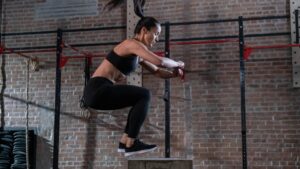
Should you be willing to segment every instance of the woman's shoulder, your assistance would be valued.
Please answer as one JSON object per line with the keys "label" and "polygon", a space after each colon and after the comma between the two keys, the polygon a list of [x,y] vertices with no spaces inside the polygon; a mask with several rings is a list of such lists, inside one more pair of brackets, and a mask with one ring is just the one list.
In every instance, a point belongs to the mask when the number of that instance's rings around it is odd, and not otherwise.
{"label": "woman's shoulder", "polygon": [[141,42],[133,38],[129,39],[126,40],[128,44],[128,46],[131,46],[132,48],[139,49],[147,49],[147,47]]}
{"label": "woman's shoulder", "polygon": [[121,43],[128,44],[135,45],[139,45],[142,43],[132,38],[129,38],[125,40]]}
{"label": "woman's shoulder", "polygon": [[113,51],[120,56],[128,56],[132,54],[136,54],[136,52],[140,47],[141,49],[141,44],[139,44],[139,42],[133,39],[125,39],[125,40],[121,42],[121,43],[114,47]]}
{"label": "woman's shoulder", "polygon": [[118,48],[125,49],[131,52],[142,49],[146,49],[145,45],[139,41],[138,41],[134,39],[130,38],[128,39],[127,39],[122,42],[118,45]]}

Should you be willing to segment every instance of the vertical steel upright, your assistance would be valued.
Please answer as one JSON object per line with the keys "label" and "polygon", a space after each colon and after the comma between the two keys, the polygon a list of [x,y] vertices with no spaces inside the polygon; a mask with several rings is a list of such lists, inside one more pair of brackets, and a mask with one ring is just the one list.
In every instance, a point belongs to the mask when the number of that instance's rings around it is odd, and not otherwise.
{"label": "vertical steel upright", "polygon": [[[299,13],[300,1],[298,0],[290,0],[290,13],[291,37],[291,43],[294,44],[299,44]],[[296,88],[300,88],[300,48],[298,47],[293,47],[292,49],[291,47],[292,62],[293,74],[292,72],[293,82],[293,87]]]}
{"label": "vertical steel upright", "polygon": [[[165,82],[165,90],[164,94],[165,108],[165,157],[168,158],[170,157],[170,79],[166,79]],[[166,22],[165,27],[165,57],[170,58],[170,23],[168,22]]]}
{"label": "vertical steel upright", "polygon": [[88,57],[90,58],[85,58],[85,70],[84,68],[85,76],[85,86],[86,86],[90,78],[90,71],[91,59],[93,58]]}
{"label": "vertical steel upright", "polygon": [[243,169],[247,169],[247,146],[246,137],[247,133],[246,122],[246,114],[245,95],[245,74],[244,55],[244,35],[243,18],[241,15],[238,19],[239,25],[239,43],[240,61],[240,83],[241,101],[241,122],[242,146],[242,153]]}
{"label": "vertical steel upright", "polygon": [[[133,38],[134,36],[134,30],[138,21],[140,20],[140,17],[136,15],[135,10],[134,12],[135,6],[134,0],[127,0],[127,23],[126,27],[127,31],[127,38]],[[138,66],[135,71],[136,72],[132,72],[127,78],[127,84],[138,86],[142,86],[142,68],[139,64]]]}
{"label": "vertical steel upright", "polygon": [[56,54],[56,79],[55,98],[55,108],[54,127],[54,141],[53,160],[53,169],[58,169],[59,153],[59,143],[60,125],[60,114],[61,94],[61,72],[60,63],[62,51],[62,45],[61,47],[62,41],[62,37],[63,33],[61,29],[58,29],[57,32]]}
{"label": "vertical steel upright", "polygon": [[[5,88],[5,77],[6,79],[5,74],[5,58],[4,54],[0,54],[2,55],[1,58],[2,59],[1,66],[2,81],[1,90],[0,102],[1,108],[1,114],[0,118],[1,118],[0,124],[1,122],[0,131],[3,130],[4,130],[4,124],[5,126],[4,122],[5,124],[4,117],[5,116],[4,113],[5,113],[4,110],[5,110],[4,107],[4,96],[3,96]],[[2,43],[2,29],[3,23],[2,25],[3,17],[3,1],[1,0],[0,3],[0,46]]]}
{"label": "vertical steel upright", "polygon": [[295,39],[295,43],[299,44],[299,37],[300,39],[299,34],[299,11],[297,8],[297,11],[296,9],[294,13],[295,17],[295,32],[296,36]]}

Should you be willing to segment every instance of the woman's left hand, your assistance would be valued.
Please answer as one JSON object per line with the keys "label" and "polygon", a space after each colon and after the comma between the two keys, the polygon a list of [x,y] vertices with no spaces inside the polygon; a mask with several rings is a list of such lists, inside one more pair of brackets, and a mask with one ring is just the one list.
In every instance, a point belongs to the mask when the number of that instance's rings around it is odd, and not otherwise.
{"label": "woman's left hand", "polygon": [[175,77],[180,77],[183,81],[184,79],[184,70],[181,68],[176,68],[173,70],[173,75],[174,73]]}

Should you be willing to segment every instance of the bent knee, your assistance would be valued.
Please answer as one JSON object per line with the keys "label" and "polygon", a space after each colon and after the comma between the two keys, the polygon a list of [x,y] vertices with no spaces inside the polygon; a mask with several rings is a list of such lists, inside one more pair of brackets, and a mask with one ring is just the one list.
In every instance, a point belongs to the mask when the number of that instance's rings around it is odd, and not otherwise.
{"label": "bent knee", "polygon": [[146,100],[150,100],[151,98],[151,92],[147,89],[144,88],[142,94],[142,98]]}

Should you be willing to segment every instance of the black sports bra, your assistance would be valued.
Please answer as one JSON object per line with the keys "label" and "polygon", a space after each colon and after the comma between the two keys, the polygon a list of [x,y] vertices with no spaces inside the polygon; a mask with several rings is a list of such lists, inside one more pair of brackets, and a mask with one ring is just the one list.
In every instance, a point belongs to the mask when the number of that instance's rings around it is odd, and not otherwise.
{"label": "black sports bra", "polygon": [[127,75],[136,69],[138,63],[138,59],[136,55],[132,55],[124,57],[122,57],[118,55],[112,50],[107,56],[106,59],[113,65],[121,72],[125,75]]}

